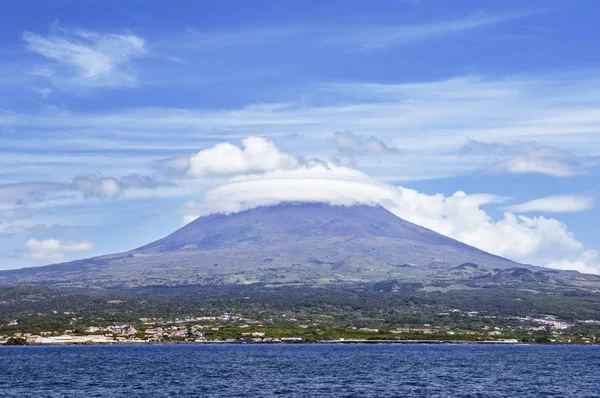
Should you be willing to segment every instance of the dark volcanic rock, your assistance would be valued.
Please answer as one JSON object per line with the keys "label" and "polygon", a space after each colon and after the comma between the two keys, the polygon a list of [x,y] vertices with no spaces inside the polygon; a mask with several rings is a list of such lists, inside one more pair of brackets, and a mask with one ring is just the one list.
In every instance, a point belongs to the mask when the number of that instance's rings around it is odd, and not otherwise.
{"label": "dark volcanic rock", "polygon": [[257,208],[229,215],[217,214],[201,217],[164,238],[129,252],[47,266],[0,272],[0,284],[41,284],[72,287],[125,287],[155,285],[207,284],[243,284],[254,283],[308,285],[312,286],[335,283],[355,283],[397,280],[406,283],[419,283],[427,280],[432,275],[449,272],[454,266],[459,269],[506,270],[517,268],[531,268],[538,271],[543,269],[523,265],[490,254],[401,219],[380,206],[333,206],[325,204],[289,203]]}

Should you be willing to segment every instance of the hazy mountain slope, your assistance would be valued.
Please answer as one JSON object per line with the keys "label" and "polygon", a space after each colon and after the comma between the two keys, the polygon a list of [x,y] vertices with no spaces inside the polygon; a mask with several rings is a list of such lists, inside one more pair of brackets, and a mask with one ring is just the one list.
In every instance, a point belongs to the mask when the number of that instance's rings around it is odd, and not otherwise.
{"label": "hazy mountain slope", "polygon": [[[245,284],[249,283],[318,285],[340,282],[374,282],[393,279],[414,282],[473,279],[490,279],[500,271],[515,268],[527,268],[538,272],[540,268],[522,265],[477,249],[401,219],[382,207],[368,206],[332,206],[324,204],[303,204],[291,203],[258,208],[230,215],[215,214],[199,218],[164,238],[129,252],[42,267],[0,272],[0,284],[43,284],[74,287],[101,287],[192,284]],[[477,264],[477,272],[453,269],[464,263]],[[566,279],[572,279],[576,273],[566,274]],[[538,276],[531,280],[547,280]]]}

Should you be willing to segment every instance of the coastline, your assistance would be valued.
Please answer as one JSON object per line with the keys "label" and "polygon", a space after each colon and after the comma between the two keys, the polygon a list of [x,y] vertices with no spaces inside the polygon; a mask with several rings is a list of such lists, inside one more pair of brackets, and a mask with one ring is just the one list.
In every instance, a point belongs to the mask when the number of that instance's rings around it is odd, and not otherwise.
{"label": "coastline", "polygon": [[38,343],[16,344],[0,344],[0,347],[55,347],[78,346],[120,346],[173,345],[287,345],[291,346],[308,345],[482,345],[486,346],[493,345],[502,345],[525,346],[535,345],[544,346],[600,346],[600,344],[570,343],[557,343],[498,341],[479,341],[457,340],[345,340],[343,341],[335,340],[333,341],[316,341],[312,342],[308,341],[298,342],[265,342],[243,341],[212,341],[196,342],[192,341],[150,342],[137,341],[129,342],[78,343],[64,343],[42,344]]}

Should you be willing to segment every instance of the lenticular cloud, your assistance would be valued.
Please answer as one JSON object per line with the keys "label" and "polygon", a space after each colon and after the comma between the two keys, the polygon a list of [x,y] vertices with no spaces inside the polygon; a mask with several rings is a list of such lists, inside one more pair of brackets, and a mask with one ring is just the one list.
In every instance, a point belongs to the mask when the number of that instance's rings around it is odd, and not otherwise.
{"label": "lenticular cloud", "polygon": [[[449,197],[441,194],[430,195],[406,188],[378,182],[358,170],[321,161],[288,163],[289,158],[276,156],[264,162],[262,172],[251,172],[253,167],[239,167],[241,172],[224,183],[206,191],[202,203],[189,202],[186,206],[185,222],[189,222],[198,216],[213,213],[232,213],[260,206],[273,205],[283,202],[318,202],[347,206],[361,204],[383,206],[399,217],[489,252],[525,263],[599,273],[599,268],[593,263],[597,257],[589,255],[590,251],[557,219],[542,217],[530,217],[507,211],[500,219],[494,219],[482,207],[486,205],[503,202],[504,198],[491,194],[469,194],[459,191]],[[269,153],[281,153],[270,143]],[[569,267],[560,267],[565,263]]]}

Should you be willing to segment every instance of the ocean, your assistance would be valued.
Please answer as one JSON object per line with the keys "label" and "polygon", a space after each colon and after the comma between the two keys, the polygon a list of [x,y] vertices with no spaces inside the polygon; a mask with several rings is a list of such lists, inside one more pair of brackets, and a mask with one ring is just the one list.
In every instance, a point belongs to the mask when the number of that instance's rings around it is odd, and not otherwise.
{"label": "ocean", "polygon": [[262,397],[272,396],[305,397],[327,396],[338,397],[600,397],[600,346],[486,345],[432,345],[426,344],[394,345],[372,344],[338,345],[303,344],[293,345],[177,345],[10,347],[0,347],[0,397]]}

